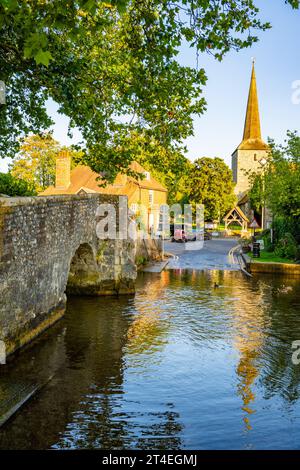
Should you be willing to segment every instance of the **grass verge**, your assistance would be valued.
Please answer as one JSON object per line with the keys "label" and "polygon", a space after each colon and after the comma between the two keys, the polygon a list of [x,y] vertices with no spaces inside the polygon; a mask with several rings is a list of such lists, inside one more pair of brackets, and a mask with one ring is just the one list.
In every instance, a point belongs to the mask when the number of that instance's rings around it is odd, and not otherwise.
{"label": "grass verge", "polygon": [[253,258],[253,253],[248,253],[248,256],[256,261],[260,262],[283,263],[292,264],[296,264],[295,262],[289,259],[276,256],[274,252],[267,252],[263,250],[262,250],[260,254],[260,258]]}

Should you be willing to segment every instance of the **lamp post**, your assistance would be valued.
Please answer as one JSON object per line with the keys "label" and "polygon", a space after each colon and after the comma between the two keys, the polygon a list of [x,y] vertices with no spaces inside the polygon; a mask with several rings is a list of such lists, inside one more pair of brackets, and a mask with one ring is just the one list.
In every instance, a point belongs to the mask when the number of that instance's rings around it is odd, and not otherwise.
{"label": "lamp post", "polygon": [[263,170],[262,176],[263,174],[262,185],[263,201],[262,208],[262,213],[261,224],[262,230],[264,230],[265,220],[265,171],[264,171],[266,164],[267,166],[268,161],[264,156],[259,162]]}

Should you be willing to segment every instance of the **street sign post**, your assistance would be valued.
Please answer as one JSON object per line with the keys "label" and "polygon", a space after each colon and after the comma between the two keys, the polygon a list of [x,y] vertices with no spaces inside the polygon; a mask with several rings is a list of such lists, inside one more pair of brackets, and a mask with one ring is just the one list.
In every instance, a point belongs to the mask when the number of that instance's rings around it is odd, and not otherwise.
{"label": "street sign post", "polygon": [[254,217],[252,221],[249,226],[250,229],[251,227],[254,231],[254,234],[253,234],[255,238],[255,230],[259,228],[260,228],[260,226],[257,221],[255,217]]}

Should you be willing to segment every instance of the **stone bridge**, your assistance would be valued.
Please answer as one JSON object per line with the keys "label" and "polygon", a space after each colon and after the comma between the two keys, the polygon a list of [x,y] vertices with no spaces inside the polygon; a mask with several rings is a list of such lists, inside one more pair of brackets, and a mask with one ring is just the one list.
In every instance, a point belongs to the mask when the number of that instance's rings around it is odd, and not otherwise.
{"label": "stone bridge", "polygon": [[60,196],[25,198],[0,198],[0,339],[7,355],[24,345],[56,321],[64,314],[66,302],[66,293],[85,295],[96,295],[127,294],[133,293],[136,274],[134,243],[130,240],[98,240],[96,232],[96,211],[100,203],[113,204],[116,210],[118,229],[119,217],[119,196],[89,194],[81,196]]}

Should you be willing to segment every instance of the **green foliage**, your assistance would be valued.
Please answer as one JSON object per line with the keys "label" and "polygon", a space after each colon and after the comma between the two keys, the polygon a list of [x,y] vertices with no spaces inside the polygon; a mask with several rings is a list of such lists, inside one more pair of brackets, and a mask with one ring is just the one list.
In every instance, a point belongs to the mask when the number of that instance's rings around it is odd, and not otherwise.
{"label": "green foliage", "polygon": [[143,265],[147,264],[147,260],[146,258],[142,256],[138,256],[135,261],[136,261],[137,266],[145,266]]}
{"label": "green foliage", "polygon": [[263,206],[265,198],[265,176],[266,175],[262,174],[252,173],[254,174],[249,175],[249,180],[251,188],[249,192],[249,197],[250,203],[252,208],[259,213],[261,209]]}
{"label": "green foliage", "polygon": [[300,218],[291,218],[293,217],[288,218],[283,216],[276,216],[273,221],[274,237],[275,244],[277,244],[280,239],[284,238],[285,234],[287,233],[291,233],[296,240],[299,245],[300,243]]}
{"label": "green foliage", "polygon": [[[19,139],[30,133],[38,133],[50,127],[51,121],[46,112],[45,103],[50,96],[59,104],[59,111],[70,118],[70,135],[74,127],[79,128],[83,136],[82,148],[85,152],[85,162],[98,172],[104,171],[107,179],[112,180],[119,171],[125,172],[131,162],[145,151],[158,170],[163,171],[161,160],[156,158],[156,149],[161,148],[168,154],[182,155],[184,139],[193,134],[193,114],[200,115],[205,111],[205,102],[201,93],[206,81],[204,70],[180,66],[176,60],[180,45],[186,41],[200,52],[209,52],[220,60],[231,49],[239,50],[252,45],[257,39],[254,32],[267,29],[270,25],[259,20],[258,11],[253,0],[219,0],[212,2],[205,0],[187,0],[170,2],[166,0],[117,0],[104,2],[99,0],[55,0],[51,1],[27,0],[0,0],[0,21],[1,31],[0,54],[0,77],[7,85],[7,104],[0,107],[0,157],[14,157],[19,148]],[[298,7],[296,0],[290,0],[293,7]],[[132,146],[133,136],[139,137]]]}
{"label": "green foliage", "polygon": [[[256,37],[245,34],[253,29],[265,29],[270,25],[261,23],[257,18],[258,11],[252,0],[227,0],[217,1],[212,5],[206,0],[184,0],[180,2],[164,0],[133,1],[125,0],[104,1],[94,0],[57,0],[51,1],[25,0],[0,0],[1,26],[11,25],[13,31],[20,28],[23,35],[21,44],[23,55],[27,58],[34,58],[36,62],[48,65],[50,60],[55,60],[53,37],[50,30],[57,34],[64,34],[73,39],[86,33],[86,20],[92,19],[101,23],[101,16],[104,8],[109,11],[116,10],[120,14],[134,10],[144,10],[145,25],[148,26],[152,17],[151,9],[155,8],[157,21],[165,22],[167,18],[169,28],[179,32],[186,40],[197,46],[199,50],[219,50],[218,55],[222,56],[226,52],[233,47],[240,49],[249,45],[256,41]],[[293,6],[297,7],[297,0],[288,0]],[[185,21],[179,18],[179,13],[186,17]],[[232,30],[236,32],[237,36],[231,34]],[[145,13],[148,6],[148,14]]]}
{"label": "green foliage", "polygon": [[189,202],[196,204],[205,204],[205,220],[220,220],[234,205],[236,201],[234,193],[234,185],[232,177],[232,172],[222,159],[218,158],[210,158],[204,157],[195,161],[191,167],[189,175]]}
{"label": "green foliage", "polygon": [[22,140],[20,151],[13,161],[9,168],[12,175],[27,182],[36,188],[37,192],[38,192],[53,184],[55,180],[55,163],[57,154],[60,148],[60,144],[52,138],[51,134],[46,133],[39,135],[31,135]]}
{"label": "green foliage", "polygon": [[[44,133],[39,135],[29,135],[22,140],[20,150],[10,166],[10,171],[13,176],[28,182],[38,193],[55,183],[56,159],[58,152],[66,147],[61,146],[53,137],[51,133]],[[80,152],[74,151],[70,148],[70,152],[72,159],[72,163],[76,164],[80,163],[81,156]]]}
{"label": "green foliage", "polygon": [[168,189],[168,204],[173,205],[171,204],[178,203],[183,204],[188,203],[188,198],[189,176],[192,163],[179,152],[172,152],[168,153],[164,151],[164,149],[160,147],[156,147],[156,156],[160,161],[159,169],[157,169],[157,165],[153,160],[153,155],[149,155],[146,149],[137,159],[142,166],[152,174],[155,179]]}
{"label": "green foliage", "polygon": [[266,172],[266,180],[265,184],[266,190],[266,200],[267,204],[275,215],[282,216],[286,218],[293,217],[300,218],[300,138],[297,132],[288,131],[285,145],[276,145],[272,139],[269,143],[271,148],[271,160]]}
{"label": "green foliage", "polygon": [[264,242],[264,250],[267,252],[273,252],[274,248],[274,244],[272,242],[271,238],[271,234],[270,230],[266,230],[261,236],[261,238]]}
{"label": "green foliage", "polygon": [[0,193],[9,196],[32,196],[36,195],[35,189],[32,185],[25,181],[21,179],[13,177],[10,173],[0,173]]}
{"label": "green foliage", "polygon": [[[260,258],[255,258],[255,262],[261,262],[266,263],[264,262],[277,263],[285,263],[292,264],[295,262],[294,261],[285,257],[282,257],[277,255],[273,252],[267,252],[266,250],[262,250],[260,253]],[[253,259],[253,253],[249,251],[248,256]]]}
{"label": "green foliage", "polygon": [[284,237],[280,239],[279,240],[276,246],[275,250],[275,254],[276,256],[285,258],[290,259],[298,259],[300,255],[299,247],[298,246],[295,239],[291,233],[286,233]]}
{"label": "green foliage", "polygon": [[[253,174],[250,178],[252,181],[252,188],[250,192],[250,199],[254,209],[259,210],[264,202],[273,214],[274,242],[279,253],[283,256],[293,257],[297,251],[297,244],[300,244],[300,138],[297,132],[288,131],[286,140],[284,145],[276,145],[273,140],[269,140],[270,150],[269,164],[265,167],[264,173],[260,175]],[[291,242],[294,238],[295,243]]]}

